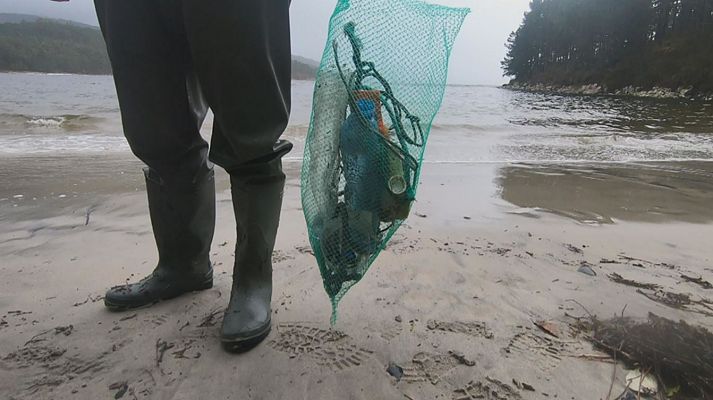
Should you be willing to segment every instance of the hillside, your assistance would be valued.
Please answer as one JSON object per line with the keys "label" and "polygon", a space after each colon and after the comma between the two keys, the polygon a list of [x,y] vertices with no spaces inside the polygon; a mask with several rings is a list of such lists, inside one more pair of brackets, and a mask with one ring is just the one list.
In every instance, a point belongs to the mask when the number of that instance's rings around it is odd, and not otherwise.
{"label": "hillside", "polygon": [[97,28],[72,25],[66,22],[40,19],[30,22],[25,20],[17,23],[0,23],[0,70],[7,71],[55,72],[91,74],[107,74],[111,72],[109,62],[100,32]]}
{"label": "hillside", "polygon": [[663,88],[675,91],[688,88],[692,94],[713,94],[713,29],[713,0],[533,0],[520,27],[509,37],[507,58],[502,63],[505,75],[513,77],[512,86],[552,85],[556,86],[595,85],[605,92],[614,92],[633,87],[642,89]]}
{"label": "hillside", "polygon": [[[47,19],[43,17],[28,14],[6,13],[0,13],[0,24],[5,23],[37,22],[38,20]],[[62,19],[50,19],[52,21],[57,22],[79,27],[84,27],[98,29],[98,27],[74,21]]]}
{"label": "hillside", "polygon": [[[70,21],[49,19],[23,14],[0,14],[0,71],[93,74],[111,74],[111,68],[99,28]],[[293,57],[293,79],[314,79],[318,62],[300,57]]]}
{"label": "hillside", "polygon": [[302,57],[293,56],[292,63],[292,78],[296,80],[312,80],[315,78],[316,74],[319,64],[315,61],[309,60]]}
{"label": "hillside", "polygon": [[0,13],[0,23],[11,23],[30,22],[34,22],[41,18],[37,16],[26,14],[1,13]]}

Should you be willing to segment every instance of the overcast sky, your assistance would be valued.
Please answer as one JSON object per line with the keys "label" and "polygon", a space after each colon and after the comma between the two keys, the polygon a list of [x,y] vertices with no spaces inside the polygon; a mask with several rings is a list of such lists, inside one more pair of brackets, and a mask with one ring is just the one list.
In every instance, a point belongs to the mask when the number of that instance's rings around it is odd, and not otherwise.
{"label": "overcast sky", "polygon": [[[500,63],[505,53],[504,45],[509,33],[517,28],[530,0],[431,0],[431,2],[460,7],[470,7],[472,12],[467,18],[453,51],[449,81],[455,84],[497,84],[505,82],[500,69]],[[328,21],[336,0],[292,0],[292,18],[293,54],[319,60],[323,49]],[[50,17],[68,19],[90,24],[97,25],[92,0],[72,0],[68,3],[55,3],[48,0],[0,0],[0,13],[24,13]]]}

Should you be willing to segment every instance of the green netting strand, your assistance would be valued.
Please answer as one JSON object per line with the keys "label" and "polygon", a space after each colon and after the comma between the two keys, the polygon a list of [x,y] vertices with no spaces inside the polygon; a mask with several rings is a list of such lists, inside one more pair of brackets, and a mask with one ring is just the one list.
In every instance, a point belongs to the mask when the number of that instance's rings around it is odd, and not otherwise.
{"label": "green netting strand", "polygon": [[336,321],[337,304],[346,292],[361,279],[408,214],[416,194],[426,141],[434,118],[440,106],[445,88],[450,50],[468,9],[458,9],[409,0],[339,0],[330,22],[328,38],[316,79],[310,127],[306,142],[302,172],[302,202],[311,244],[320,269],[326,291],[332,302],[332,324]]}

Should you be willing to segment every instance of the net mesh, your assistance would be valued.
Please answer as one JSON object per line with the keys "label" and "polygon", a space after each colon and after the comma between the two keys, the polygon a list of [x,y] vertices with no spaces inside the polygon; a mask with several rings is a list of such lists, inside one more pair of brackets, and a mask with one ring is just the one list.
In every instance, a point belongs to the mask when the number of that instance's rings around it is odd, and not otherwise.
{"label": "net mesh", "polygon": [[451,48],[468,10],[429,4],[414,0],[339,0],[330,21],[328,38],[316,79],[310,127],[306,141],[302,171],[302,201],[311,245],[319,266],[325,289],[332,302],[332,324],[336,321],[337,304],[349,289],[360,280],[407,216],[416,194],[425,146],[432,122],[440,106],[444,92]]}

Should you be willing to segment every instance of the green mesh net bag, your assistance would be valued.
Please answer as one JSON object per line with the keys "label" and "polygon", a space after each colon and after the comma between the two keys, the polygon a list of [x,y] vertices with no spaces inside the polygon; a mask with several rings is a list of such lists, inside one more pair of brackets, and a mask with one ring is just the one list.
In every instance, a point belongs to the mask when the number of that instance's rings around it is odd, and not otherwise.
{"label": "green mesh net bag", "polygon": [[360,281],[388,241],[407,217],[416,194],[425,146],[432,122],[440,106],[445,88],[450,50],[468,10],[428,4],[414,0],[339,0],[330,22],[328,39],[316,79],[310,127],[306,141],[302,174],[302,202],[311,244],[320,269],[326,291],[332,302],[332,324],[336,319],[336,310],[339,301],[353,285]]}

